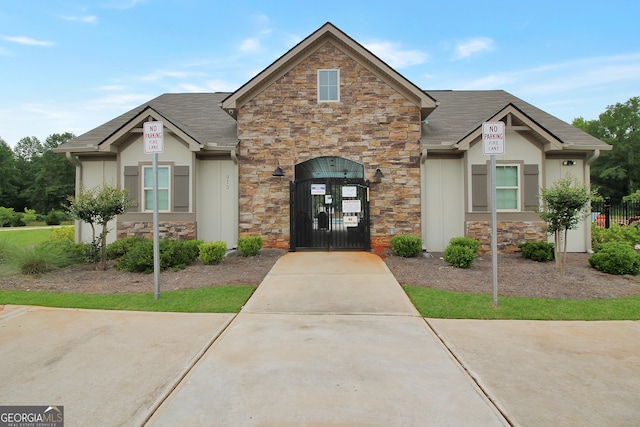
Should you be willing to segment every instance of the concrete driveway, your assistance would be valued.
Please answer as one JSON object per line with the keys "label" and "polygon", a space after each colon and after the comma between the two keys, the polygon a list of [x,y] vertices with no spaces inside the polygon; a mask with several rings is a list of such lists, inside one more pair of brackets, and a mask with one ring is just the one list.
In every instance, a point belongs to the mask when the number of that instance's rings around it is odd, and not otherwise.
{"label": "concrete driveway", "polygon": [[357,252],[323,253],[289,253],[279,260],[239,315],[148,313],[5,306],[0,312],[0,379],[4,392],[0,394],[0,405],[64,405],[66,425],[237,426],[359,425],[364,426],[498,426],[502,425],[545,426],[616,426],[637,425],[640,418],[640,322],[546,322],[421,319],[381,259],[373,254]]}

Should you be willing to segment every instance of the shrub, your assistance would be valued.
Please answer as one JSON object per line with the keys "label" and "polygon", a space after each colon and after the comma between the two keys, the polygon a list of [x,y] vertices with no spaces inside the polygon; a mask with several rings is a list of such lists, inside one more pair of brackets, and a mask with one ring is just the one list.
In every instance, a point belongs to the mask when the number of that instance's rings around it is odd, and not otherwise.
{"label": "shrub", "polygon": [[553,260],[555,252],[553,243],[542,241],[536,242],[525,242],[518,245],[518,247],[521,251],[522,257],[528,259],[539,262],[547,262]]}
{"label": "shrub", "polygon": [[87,259],[87,245],[80,243],[76,243],[73,241],[63,237],[64,238],[50,238],[39,244],[37,249],[53,254],[55,258],[53,264],[57,267],[62,267],[83,262]]}
{"label": "shrub", "polygon": [[0,227],[7,227],[11,224],[11,219],[14,213],[14,209],[13,208],[9,208],[1,207],[0,205]]}
{"label": "shrub", "polygon": [[175,270],[187,268],[185,267],[191,264],[197,257],[199,252],[196,241],[176,240],[165,237],[160,243],[160,257],[161,269],[171,269]]}
{"label": "shrub", "polygon": [[475,260],[477,255],[472,248],[466,246],[458,245],[450,245],[445,248],[444,257],[443,257],[445,261],[454,266],[460,268],[468,268],[472,265]]}
{"label": "shrub", "polygon": [[625,242],[633,246],[640,243],[640,228],[633,226],[620,226],[612,221],[610,228],[597,227],[596,223],[592,223],[592,246],[595,252],[599,251],[601,244],[609,242]]}
{"label": "shrub", "polygon": [[10,226],[13,227],[21,227],[26,226],[26,222],[24,220],[24,214],[19,212],[14,212],[10,220]]}
{"label": "shrub", "polygon": [[61,227],[57,228],[53,228],[48,238],[49,240],[58,239],[65,239],[74,242],[75,240],[75,231],[74,227]]}
{"label": "shrub", "polygon": [[477,256],[480,246],[480,242],[474,239],[463,237],[455,237],[450,240],[449,244],[445,250],[443,259],[450,264],[459,268],[470,268]]}
{"label": "shrub", "polygon": [[64,213],[58,210],[53,210],[49,212],[49,213],[45,218],[45,223],[48,225],[60,225],[62,221],[63,221],[65,217]]}
{"label": "shrub", "polygon": [[225,255],[226,251],[226,242],[221,241],[202,243],[199,246],[199,257],[200,261],[204,264],[210,265],[219,264],[223,259]]}
{"label": "shrub", "polygon": [[[160,257],[160,270],[171,269],[175,270],[184,268],[195,260],[198,254],[198,244],[202,241],[188,241],[165,238],[159,243]],[[125,271],[150,273],[154,270],[153,247],[153,242],[150,240],[134,238],[128,243],[132,243],[117,260],[114,268]]]}
{"label": "shrub", "polygon": [[14,254],[11,261],[22,274],[35,275],[42,274],[52,270],[80,262],[84,254],[84,246],[62,239],[48,240],[34,247],[29,247],[23,248]]}
{"label": "shrub", "polygon": [[151,273],[154,269],[153,242],[145,239],[137,239],[131,246],[122,256],[118,258],[114,266],[115,269],[131,272],[138,272]]}
{"label": "shrub", "polygon": [[253,256],[257,255],[262,247],[263,243],[261,236],[249,236],[247,237],[243,237],[238,239],[238,249],[244,257]]}
{"label": "shrub", "polygon": [[628,243],[622,242],[609,242],[601,244],[599,252],[592,254],[589,258],[589,262],[591,266],[605,273],[618,275],[627,274],[638,274],[640,271],[640,255]]}
{"label": "shrub", "polygon": [[135,236],[131,236],[133,237],[128,237],[117,240],[107,245],[107,258],[113,260],[122,257],[126,253],[140,241],[143,240],[141,237]]}
{"label": "shrub", "polygon": [[465,237],[455,237],[450,240],[449,245],[460,246],[469,247],[477,256],[480,246],[480,242],[477,240]]}
{"label": "shrub", "polygon": [[412,235],[398,235],[393,237],[392,237],[390,241],[392,250],[395,255],[403,257],[415,257],[422,253],[422,244],[421,240],[418,236]]}

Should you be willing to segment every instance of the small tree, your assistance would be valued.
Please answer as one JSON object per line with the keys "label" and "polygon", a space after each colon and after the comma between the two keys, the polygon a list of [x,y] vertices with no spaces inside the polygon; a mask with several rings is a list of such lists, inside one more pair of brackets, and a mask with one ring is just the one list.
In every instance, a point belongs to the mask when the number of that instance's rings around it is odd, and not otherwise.
{"label": "small tree", "polygon": [[[106,271],[106,240],[108,232],[107,226],[108,222],[120,214],[124,214],[132,204],[127,189],[119,190],[114,187],[104,185],[101,187],[96,187],[90,190],[81,190],[77,198],[69,197],[70,206],[68,207],[68,211],[73,217],[91,225],[93,234],[92,244],[95,251],[100,251],[101,269]],[[96,224],[102,227],[99,237],[96,237]]]}
{"label": "small tree", "polygon": [[575,229],[581,220],[586,217],[591,196],[588,188],[584,185],[579,184],[575,177],[569,175],[558,180],[549,188],[542,188],[540,194],[542,201],[541,209],[538,213],[539,217],[547,223],[546,231],[554,235],[556,268],[563,275],[567,250],[567,238],[568,230]]}

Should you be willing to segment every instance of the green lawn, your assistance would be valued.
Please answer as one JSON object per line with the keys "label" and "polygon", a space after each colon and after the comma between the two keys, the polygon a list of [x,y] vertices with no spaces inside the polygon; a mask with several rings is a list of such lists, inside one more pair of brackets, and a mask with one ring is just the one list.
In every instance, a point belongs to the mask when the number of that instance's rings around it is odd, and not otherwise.
{"label": "green lawn", "polygon": [[433,318],[540,320],[640,320],[640,296],[610,299],[586,300],[541,299],[535,298],[505,297],[498,297],[498,307],[492,307],[492,297],[488,295],[460,293],[416,286],[403,286],[405,291],[422,316]]}
{"label": "green lawn", "polygon": [[7,228],[0,229],[0,239],[1,239],[18,246],[32,246],[46,240],[51,233],[51,227],[46,227],[34,229],[23,229],[19,227]]}
{"label": "green lawn", "polygon": [[81,294],[0,290],[0,305],[4,304],[93,309],[170,312],[211,313],[234,313],[238,312],[255,290],[256,286],[226,286],[218,287],[170,291],[162,292],[159,299],[155,301],[153,293],[122,294]]}

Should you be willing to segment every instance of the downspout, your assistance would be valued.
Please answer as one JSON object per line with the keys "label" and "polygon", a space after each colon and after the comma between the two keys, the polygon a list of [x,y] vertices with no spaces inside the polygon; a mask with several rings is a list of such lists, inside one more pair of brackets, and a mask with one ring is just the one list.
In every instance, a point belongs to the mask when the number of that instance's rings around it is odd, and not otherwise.
{"label": "downspout", "polygon": [[[71,152],[66,152],[66,157],[71,163],[75,165],[75,170],[76,174],[75,181],[75,196],[78,197],[79,193],[82,188],[82,164],[79,159],[79,158],[72,155]],[[75,242],[82,242],[81,229],[81,221],[76,219],[74,223],[75,224],[74,231],[74,236]]]}
{"label": "downspout", "polygon": [[[585,184],[589,189],[591,188],[590,177],[590,165],[598,159],[600,155],[600,149],[595,149],[591,154],[586,157],[584,164],[584,178]],[[587,253],[592,254],[593,252],[592,244],[591,221],[591,209],[589,205],[588,216],[589,214],[589,224],[586,228]]]}

